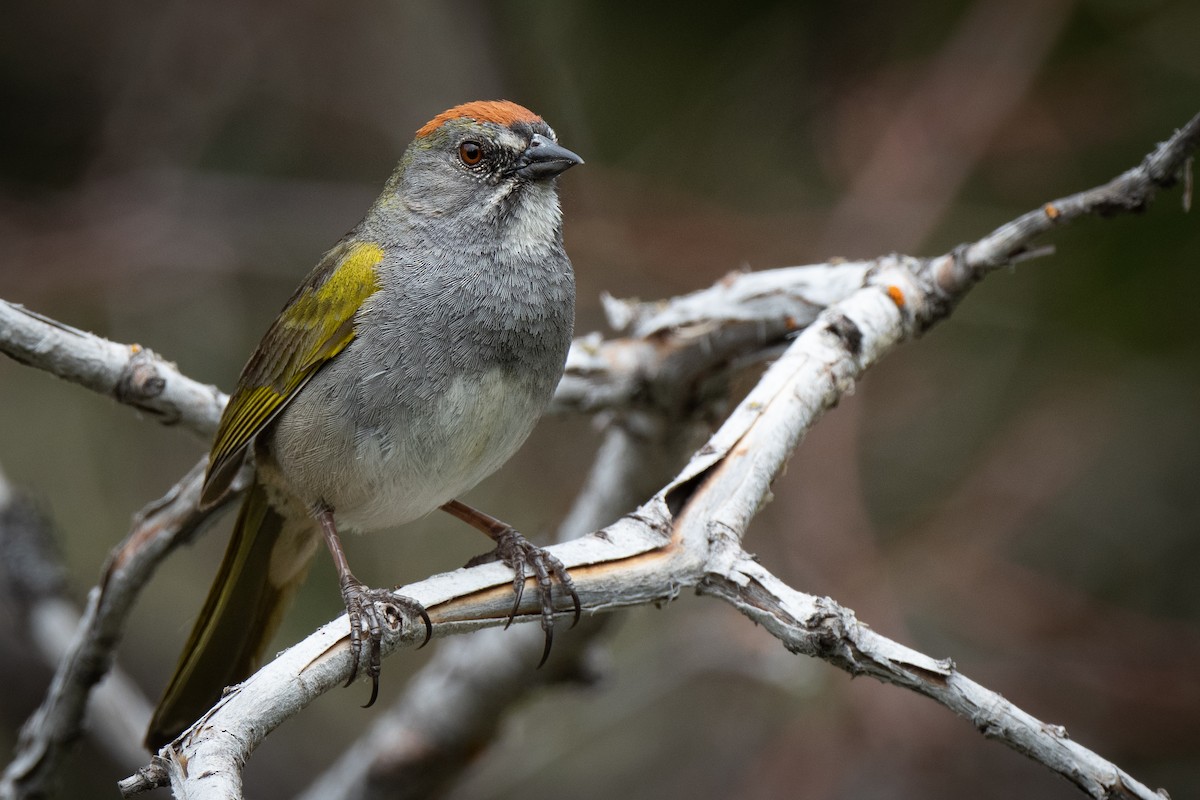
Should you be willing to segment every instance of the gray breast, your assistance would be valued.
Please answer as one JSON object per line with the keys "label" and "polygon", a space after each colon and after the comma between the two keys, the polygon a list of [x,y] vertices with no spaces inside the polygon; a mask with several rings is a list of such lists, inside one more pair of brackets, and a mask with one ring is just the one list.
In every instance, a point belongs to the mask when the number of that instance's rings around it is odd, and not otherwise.
{"label": "gray breast", "polygon": [[559,380],[571,336],[574,307],[574,286],[570,266],[559,247],[548,261],[518,262],[501,269],[488,259],[474,263],[443,264],[438,268],[385,258],[383,288],[365,302],[356,324],[356,338],[306,385],[277,421],[269,448],[270,462],[263,475],[273,474],[308,505],[330,504],[343,525],[366,530],[400,524],[422,515],[471,488],[507,460],[528,436]]}

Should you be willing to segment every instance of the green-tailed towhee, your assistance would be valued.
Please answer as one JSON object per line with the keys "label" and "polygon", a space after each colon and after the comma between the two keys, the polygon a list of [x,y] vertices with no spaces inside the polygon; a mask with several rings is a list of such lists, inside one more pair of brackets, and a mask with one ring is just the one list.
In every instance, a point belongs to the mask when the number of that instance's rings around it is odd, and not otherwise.
{"label": "green-tailed towhee", "polygon": [[154,749],[171,740],[216,702],[225,686],[242,680],[254,670],[323,537],[335,561],[350,622],[355,674],[362,659],[377,691],[380,634],[389,612],[424,621],[427,640],[430,618],[415,600],[367,588],[351,575],[336,530],[369,531],[401,525],[440,507],[492,536],[498,546],[492,555],[514,568],[515,612],[528,570],[538,581],[548,654],[554,611],[549,589],[556,580],[580,607],[569,576],[558,559],[530,544],[510,527],[455,500],[508,460],[529,435],[561,377],[574,323],[574,277],[564,248],[555,177],[582,159],[557,144],[555,133],[539,116],[509,101],[479,101],[454,107],[423,125],[365,218],[322,259],[283,308],[243,370],[221,420],[200,501],[211,505],[226,493],[249,452],[256,470],[217,577],[150,725],[146,743]]}

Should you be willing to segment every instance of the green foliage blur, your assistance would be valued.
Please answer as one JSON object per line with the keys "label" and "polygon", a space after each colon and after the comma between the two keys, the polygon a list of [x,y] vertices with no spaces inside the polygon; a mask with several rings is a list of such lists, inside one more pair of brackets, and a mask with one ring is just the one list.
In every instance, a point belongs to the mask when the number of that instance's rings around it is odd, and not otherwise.
{"label": "green foliage blur", "polygon": [[[816,3],[748,1],[735,5],[508,2],[89,2],[9,0],[0,48],[0,297],[119,341],[141,343],[227,391],[268,322],[318,256],[359,219],[415,130],[437,112],[465,100],[507,97],[540,112],[588,163],[562,178],[567,240],[580,288],[579,334],[603,328],[599,294],[663,298],[706,286],[728,272],[899,252],[930,256],[979,237],[1023,211],[1115,177],[1200,109],[1200,4],[1186,0],[1010,0]],[[1200,223],[1174,189],[1142,216],[1086,220],[1047,239],[1057,252],[990,278],[943,324],[886,360],[805,441],[746,542],[768,567],[800,590],[833,596],[875,629],[941,658],[1175,798],[1200,794]],[[792,655],[732,610],[688,596],[664,609],[630,612],[611,642],[611,663],[598,686],[549,694],[517,712],[453,797],[1051,798],[1079,796],[1071,786],[927,700]],[[165,491],[206,449],[205,443],[10,361],[0,362],[0,469],[54,516],[74,593],[81,601],[135,510]],[[599,435],[590,420],[547,419],[521,455],[468,499],[535,536],[554,529],[582,481]],[[152,697],[166,679],[224,547],[224,526],[173,557],[146,593],[117,658]],[[290,797],[375,718],[359,687],[329,695],[271,736],[247,772],[251,797]],[[461,565],[487,543],[452,520],[430,517],[400,534],[352,541],[349,556],[368,584],[400,584]],[[340,611],[331,569],[322,556],[279,641],[280,649]],[[86,742],[65,774],[63,796],[108,797],[133,765],[110,764]],[[41,690],[0,698],[0,751],[8,752]],[[425,651],[388,660],[382,689],[393,698]]]}

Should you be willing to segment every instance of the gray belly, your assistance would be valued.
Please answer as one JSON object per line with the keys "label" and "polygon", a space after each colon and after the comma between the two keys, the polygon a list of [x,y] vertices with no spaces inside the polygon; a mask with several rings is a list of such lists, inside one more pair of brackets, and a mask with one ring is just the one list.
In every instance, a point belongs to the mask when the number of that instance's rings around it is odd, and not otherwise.
{"label": "gray belly", "polygon": [[547,400],[547,392],[514,378],[513,373],[498,369],[452,378],[445,391],[419,404],[396,402],[387,381],[375,376],[364,381],[344,375],[335,360],[311,380],[278,418],[259,464],[264,479],[283,486],[311,508],[323,505],[333,509],[340,526],[366,531],[399,525],[420,517],[473,487],[509,459],[531,432]]}

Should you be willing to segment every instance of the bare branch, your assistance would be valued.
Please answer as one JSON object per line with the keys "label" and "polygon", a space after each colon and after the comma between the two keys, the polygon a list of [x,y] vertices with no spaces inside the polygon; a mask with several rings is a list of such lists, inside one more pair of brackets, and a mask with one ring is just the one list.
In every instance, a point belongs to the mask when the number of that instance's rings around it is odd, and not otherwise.
{"label": "bare branch", "polygon": [[139,345],[122,345],[51,319],[21,306],[0,299],[0,351],[21,363],[38,368],[134,407],[166,425],[180,425],[207,439],[215,430],[228,397],[212,386],[199,383],[181,374],[177,367]]}
{"label": "bare branch", "polygon": [[[1108,216],[1120,213],[1139,213],[1145,211],[1159,190],[1172,187],[1185,177],[1191,159],[1200,143],[1200,114],[1197,114],[1169,139],[1161,144],[1138,165],[1104,185],[1048,203],[998,228],[990,234],[962,250],[962,267],[968,274],[959,274],[960,281],[972,272],[977,273],[1007,265],[1024,251],[1035,238],[1052,229],[1088,215]],[[947,291],[953,291],[954,282],[943,286]],[[940,281],[950,276],[938,276]]]}
{"label": "bare branch", "polygon": [[[51,522],[29,500],[11,487],[0,472],[0,591],[15,614],[8,619],[15,623],[19,614],[23,636],[9,643],[14,650],[28,651],[31,658],[39,658],[51,668],[62,662],[79,626],[80,615],[76,606],[67,596],[62,566],[52,540]],[[136,744],[149,720],[150,706],[124,671],[114,667],[90,699],[90,716],[96,745],[107,752],[114,762],[133,768],[144,762],[144,751]]]}
{"label": "bare branch", "polygon": [[1162,800],[1167,794],[1151,790],[1115,765],[1070,739],[1064,726],[1043,723],[998,694],[963,676],[949,659],[936,660],[875,633],[857,620],[853,612],[828,599],[799,593],[784,584],[737,547],[721,560],[726,566],[708,576],[699,591],[724,599],[776,636],[792,652],[821,658],[854,675],[865,675],[924,694],[969,720],[983,735],[998,740],[1062,775],[1092,797]]}
{"label": "bare branch", "polygon": [[202,459],[166,496],[144,508],[136,518],[130,535],[110,555],[101,583],[92,589],[76,631],[60,661],[46,697],[21,730],[15,756],[0,779],[0,798],[40,797],[46,784],[52,779],[71,744],[79,737],[90,694],[112,665],[114,648],[119,640],[132,605],[158,564],[179,540],[192,536],[213,514],[214,510],[196,511],[196,507],[206,462]]}

